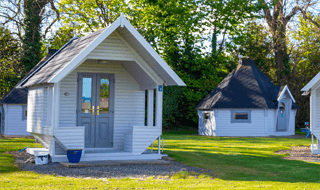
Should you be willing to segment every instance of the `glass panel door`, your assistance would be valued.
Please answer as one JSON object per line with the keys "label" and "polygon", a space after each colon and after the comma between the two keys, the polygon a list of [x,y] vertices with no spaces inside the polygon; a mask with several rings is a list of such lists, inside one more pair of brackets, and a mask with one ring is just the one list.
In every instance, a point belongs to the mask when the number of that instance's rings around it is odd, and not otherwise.
{"label": "glass panel door", "polygon": [[83,78],[82,83],[82,104],[81,109],[82,107],[82,113],[92,113],[92,78]]}
{"label": "glass panel door", "polygon": [[78,98],[78,106],[77,111],[78,123],[77,125],[81,126],[85,126],[85,148],[107,148],[113,146],[113,124],[114,102],[114,75],[110,74],[105,74],[83,73],[79,73],[78,78],[79,83]]}
{"label": "glass panel door", "polygon": [[78,120],[77,125],[81,126],[85,126],[85,147],[88,148],[94,148],[95,144],[95,101],[96,103],[95,96],[95,87],[96,75],[94,74],[79,74],[79,83],[78,88],[79,86],[78,97],[78,103],[77,114]]}
{"label": "glass panel door", "polygon": [[110,91],[110,83],[108,78],[101,78],[100,81],[100,109],[100,113],[109,113],[109,107]]}

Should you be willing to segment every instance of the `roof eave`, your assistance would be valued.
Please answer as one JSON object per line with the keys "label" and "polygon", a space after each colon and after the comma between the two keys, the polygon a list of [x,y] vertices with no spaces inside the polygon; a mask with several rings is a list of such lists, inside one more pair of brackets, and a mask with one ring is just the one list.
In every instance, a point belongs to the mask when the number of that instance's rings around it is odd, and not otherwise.
{"label": "roof eave", "polygon": [[43,63],[34,71],[26,78],[20,83],[15,87],[18,88],[22,88],[23,85],[36,73],[44,66],[52,59],[58,54],[59,54],[61,50],[62,50],[72,42],[74,40],[79,38],[76,36],[74,37],[70,40],[62,47],[57,51],[48,59]]}
{"label": "roof eave", "polygon": [[307,83],[308,84],[304,86],[301,90],[301,91],[305,91],[306,92],[310,90],[320,79],[320,72],[313,78],[312,79],[312,80]]}
{"label": "roof eave", "polygon": [[296,102],[289,89],[287,85],[286,85],[284,89],[282,91],[280,95],[277,100],[279,102],[281,99],[285,92],[285,91],[289,91],[288,92],[291,98],[294,103]]}

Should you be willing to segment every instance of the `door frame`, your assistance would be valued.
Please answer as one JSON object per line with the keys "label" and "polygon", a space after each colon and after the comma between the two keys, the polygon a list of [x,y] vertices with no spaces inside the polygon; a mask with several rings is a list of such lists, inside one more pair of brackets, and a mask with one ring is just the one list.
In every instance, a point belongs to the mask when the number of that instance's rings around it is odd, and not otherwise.
{"label": "door frame", "polygon": [[[87,72],[83,73],[84,72],[80,72],[78,73],[77,74],[77,84],[76,103],[76,126],[81,126],[80,122],[79,124],[80,119],[80,115],[82,107],[80,100],[82,99],[82,91],[81,93],[82,87],[82,83],[80,83],[80,76],[82,75],[86,76],[85,75],[91,76],[89,75],[102,75],[110,77],[110,85],[112,82],[113,89],[110,93],[110,97],[113,97],[113,101],[110,101],[110,105],[112,105],[112,109],[114,109],[109,111],[112,113],[112,134],[112,147],[98,148],[93,147],[89,148],[85,148],[85,149],[90,150],[100,150],[98,149],[104,150],[108,150],[113,149],[114,145],[114,120],[115,100],[115,74],[111,73],[91,73]],[[92,98],[94,95],[97,99],[97,95],[96,93],[97,89],[92,89]],[[95,107],[95,115],[96,117],[97,110],[96,105],[94,105]],[[94,84],[97,82],[92,82],[92,85],[98,85]],[[96,104],[97,104],[96,100],[95,103]],[[93,78],[97,79],[96,77]],[[108,107],[111,108],[111,106]],[[111,89],[111,84],[110,87]]]}
{"label": "door frame", "polygon": [[[287,110],[288,112],[287,103],[288,102],[282,101],[279,102],[279,106],[278,110],[279,109],[278,113],[276,117],[277,122],[276,125],[276,132],[284,132],[288,130],[288,125],[287,116],[288,118]],[[280,110],[280,105],[283,104],[284,104],[284,110],[283,114],[285,118],[285,129],[283,130],[279,130],[279,118],[278,120],[280,113],[281,115]]]}

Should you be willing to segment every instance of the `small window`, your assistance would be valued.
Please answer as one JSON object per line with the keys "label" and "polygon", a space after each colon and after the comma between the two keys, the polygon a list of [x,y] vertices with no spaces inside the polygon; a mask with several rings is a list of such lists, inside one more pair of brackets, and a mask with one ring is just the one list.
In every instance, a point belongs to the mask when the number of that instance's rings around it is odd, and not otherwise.
{"label": "small window", "polygon": [[209,119],[209,113],[204,113],[204,118],[205,120]]}
{"label": "small window", "polygon": [[248,113],[247,112],[245,113],[234,113],[234,119],[237,120],[247,120],[248,118]]}
{"label": "small window", "polygon": [[280,108],[280,113],[283,114],[285,110],[285,105],[282,101],[279,108]]}
{"label": "small window", "polygon": [[26,120],[27,118],[27,105],[22,105],[22,120]]}
{"label": "small window", "polygon": [[251,111],[249,110],[242,110],[244,111],[238,110],[240,111],[236,110],[232,110],[231,113],[231,123],[251,123]]}

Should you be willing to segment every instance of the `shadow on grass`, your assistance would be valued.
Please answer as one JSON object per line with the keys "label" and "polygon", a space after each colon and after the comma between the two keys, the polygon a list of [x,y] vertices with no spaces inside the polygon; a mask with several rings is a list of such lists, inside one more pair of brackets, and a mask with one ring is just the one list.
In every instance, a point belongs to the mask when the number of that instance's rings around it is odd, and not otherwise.
{"label": "shadow on grass", "polygon": [[[319,182],[320,176],[320,164],[307,162],[296,160],[286,160],[281,158],[281,155],[267,155],[259,156],[235,154],[209,153],[209,150],[202,149],[200,150],[188,148],[187,151],[166,151],[164,152],[178,161],[188,165],[211,170],[215,173],[218,178],[226,180],[249,181],[264,181],[287,182]],[[169,149],[174,148],[171,145]]]}

